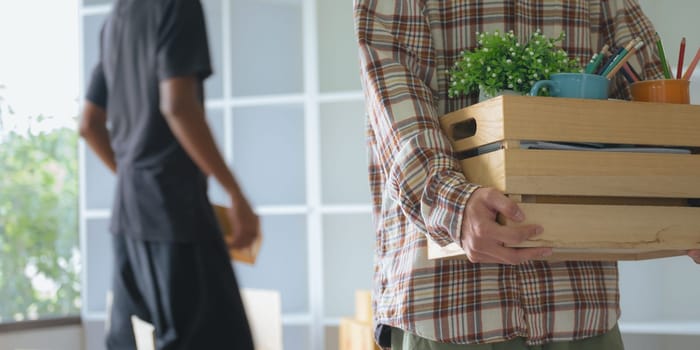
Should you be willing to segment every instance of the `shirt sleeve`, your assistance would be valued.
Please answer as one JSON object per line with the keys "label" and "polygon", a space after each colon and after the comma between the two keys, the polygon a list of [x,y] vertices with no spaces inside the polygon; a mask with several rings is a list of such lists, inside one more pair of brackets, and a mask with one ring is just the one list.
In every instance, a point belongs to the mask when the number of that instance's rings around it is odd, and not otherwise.
{"label": "shirt sleeve", "polygon": [[107,107],[107,87],[104,73],[102,63],[99,61],[93,69],[86,94],[86,99],[92,103],[104,109],[108,108]]}
{"label": "shirt sleeve", "polygon": [[161,81],[173,77],[195,75],[203,80],[212,74],[205,21],[203,11],[199,0],[175,0],[170,2],[169,7],[165,9],[164,16],[158,31],[158,43],[157,56],[158,76]]}
{"label": "shirt sleeve", "polygon": [[460,234],[463,211],[469,196],[477,187],[467,183],[449,142],[440,128],[436,94],[428,85],[435,72],[435,52],[428,24],[418,1],[388,1],[356,0],[354,12],[361,67],[361,80],[368,110],[369,124],[376,143],[374,155],[387,180],[382,191],[384,201],[390,200],[397,203],[410,222],[424,232],[437,243],[443,246],[457,240]]}
{"label": "shirt sleeve", "polygon": [[[658,52],[656,48],[655,29],[648,17],[644,14],[637,0],[609,0],[601,2],[606,15],[605,23],[609,23],[608,31],[611,32],[613,47],[623,47],[635,38],[641,38],[644,44],[636,54],[628,62],[640,73],[642,80],[663,79],[663,70]],[[628,84],[621,74],[617,74],[613,83],[613,87],[616,96],[629,99]]]}

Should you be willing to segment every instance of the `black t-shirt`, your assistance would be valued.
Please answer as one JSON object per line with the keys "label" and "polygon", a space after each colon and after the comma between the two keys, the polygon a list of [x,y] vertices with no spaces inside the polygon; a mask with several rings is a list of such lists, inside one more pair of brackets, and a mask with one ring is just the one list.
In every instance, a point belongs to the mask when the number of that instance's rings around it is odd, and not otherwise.
{"label": "black t-shirt", "polygon": [[159,82],[178,76],[198,76],[203,97],[202,81],[212,73],[203,12],[199,0],[117,0],[103,27],[100,44],[100,59],[93,72],[86,99],[106,109],[109,133],[117,164],[117,185],[111,223],[111,232],[149,241],[190,241],[215,238],[219,231],[206,193],[206,178],[186,153],[169,128],[159,108]]}

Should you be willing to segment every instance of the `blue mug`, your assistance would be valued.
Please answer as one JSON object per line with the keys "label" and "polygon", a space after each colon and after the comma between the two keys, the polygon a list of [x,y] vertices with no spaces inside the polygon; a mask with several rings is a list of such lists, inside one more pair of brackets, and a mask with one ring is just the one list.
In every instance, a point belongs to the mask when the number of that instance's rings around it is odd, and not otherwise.
{"label": "blue mug", "polygon": [[537,96],[539,92],[542,88],[548,88],[550,96],[555,97],[594,99],[608,99],[608,90],[610,81],[604,76],[592,74],[580,73],[556,73],[551,75],[549,80],[542,80],[535,83],[530,92],[530,96]]}

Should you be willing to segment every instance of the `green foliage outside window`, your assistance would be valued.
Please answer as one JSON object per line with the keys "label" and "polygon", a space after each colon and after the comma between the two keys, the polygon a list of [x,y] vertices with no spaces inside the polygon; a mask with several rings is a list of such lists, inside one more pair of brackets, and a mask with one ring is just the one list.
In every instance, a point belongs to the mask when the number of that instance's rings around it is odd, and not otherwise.
{"label": "green foliage outside window", "polygon": [[77,137],[75,130],[62,128],[43,133],[28,133],[24,135],[12,132],[0,134],[0,322],[7,322],[78,314],[80,305],[80,271],[78,229],[78,190]]}

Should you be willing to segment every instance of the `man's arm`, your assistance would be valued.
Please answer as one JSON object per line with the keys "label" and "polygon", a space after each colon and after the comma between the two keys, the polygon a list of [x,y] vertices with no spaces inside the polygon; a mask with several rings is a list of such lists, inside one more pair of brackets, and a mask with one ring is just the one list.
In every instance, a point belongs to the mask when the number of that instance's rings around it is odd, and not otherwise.
{"label": "man's arm", "polygon": [[101,62],[98,62],[93,69],[91,75],[87,91],[79,128],[80,135],[85,139],[89,146],[98,156],[107,167],[114,173],[116,172],[116,164],[114,152],[111,146],[107,126],[107,114],[106,110],[108,94],[106,81]]}
{"label": "man's arm", "polygon": [[433,39],[420,1],[401,0],[401,6],[387,0],[385,5],[381,0],[356,0],[354,8],[357,40],[359,44],[363,87],[369,112],[369,120],[377,147],[376,154],[388,181],[386,188],[391,199],[401,205],[402,210],[411,222],[441,246],[459,241],[472,262],[517,263],[547,254],[548,249],[513,249],[503,247],[503,243],[517,243],[540,232],[543,228],[532,225],[515,228],[508,228],[495,223],[496,214],[500,213],[518,221],[524,219],[516,204],[494,189],[480,189],[466,180],[449,142],[440,128],[434,93],[428,84],[437,72],[434,48],[429,45]]}
{"label": "man's arm", "polygon": [[258,233],[259,221],[225,162],[219,151],[206,121],[203,107],[199,99],[199,82],[197,76],[188,76],[184,77],[175,77],[161,81],[159,88],[161,97],[160,109],[174,135],[194,162],[208,175],[213,175],[231,197],[232,208],[228,215],[231,220],[234,239],[232,245],[235,248],[247,247],[253,242]]}
{"label": "man's arm", "polygon": [[86,99],[79,128],[80,135],[83,137],[89,146],[98,156],[107,167],[114,173],[116,172],[116,163],[114,153],[111,147],[108,132],[106,125],[107,119],[106,111],[101,107]]}
{"label": "man's arm", "polygon": [[357,41],[359,45],[361,77],[368,113],[369,122],[376,145],[375,154],[387,179],[386,190],[390,198],[401,206],[403,212],[412,223],[439,245],[444,246],[458,239],[462,212],[469,196],[476,186],[467,183],[456,160],[452,155],[451,147],[440,129],[433,91],[427,84],[435,70],[434,50],[429,46],[431,33],[419,1],[401,1],[401,5],[388,5],[391,1],[355,0],[354,11]]}

